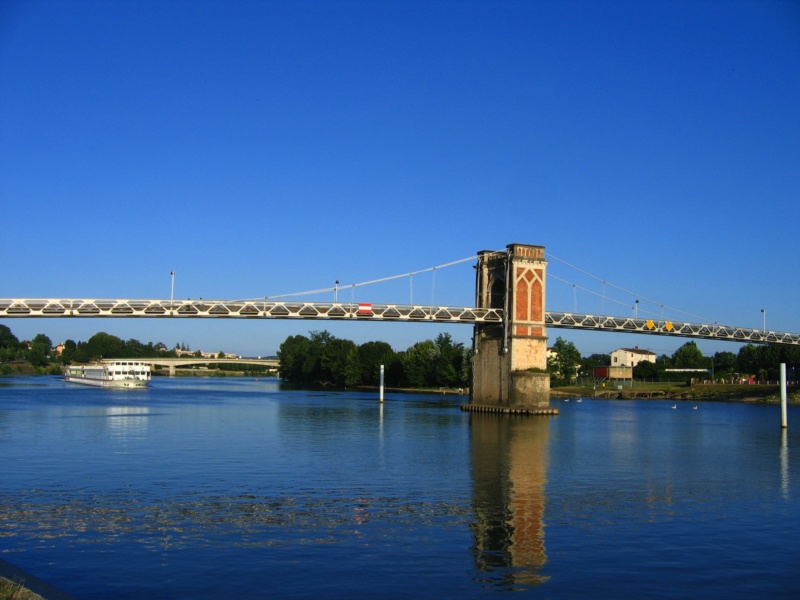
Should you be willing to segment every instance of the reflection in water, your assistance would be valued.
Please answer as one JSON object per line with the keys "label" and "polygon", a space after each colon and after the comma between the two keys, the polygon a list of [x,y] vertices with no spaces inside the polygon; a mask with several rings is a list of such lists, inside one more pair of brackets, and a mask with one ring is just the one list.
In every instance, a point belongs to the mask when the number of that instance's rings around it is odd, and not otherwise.
{"label": "reflection in water", "polygon": [[363,534],[358,528],[369,522],[378,527],[384,540],[391,539],[394,526],[403,531],[441,526],[442,514],[460,516],[460,507],[442,502],[405,503],[398,509],[395,497],[354,498],[351,494],[326,497],[241,494],[236,495],[188,493],[164,499],[157,494],[127,491],[85,494],[73,490],[53,491],[33,489],[12,494],[0,491],[0,533],[4,552],[25,552],[48,540],[63,539],[81,543],[132,544],[159,550],[175,547],[197,550],[204,547],[251,549],[261,547],[313,547],[345,542]]}
{"label": "reflection in water", "polygon": [[108,407],[106,410],[109,426],[112,433],[115,437],[125,440],[141,436],[146,433],[150,409],[146,407],[116,406],[118,407]]}
{"label": "reflection in water", "polygon": [[536,585],[548,580],[539,573],[546,560],[543,522],[549,429],[550,424],[547,418],[527,417],[519,418],[502,415],[474,413],[470,415],[473,486],[473,500],[475,515],[473,530],[475,544],[473,550],[477,568],[485,572],[510,569],[505,585]]}
{"label": "reflection in water", "polygon": [[788,435],[787,428],[782,428],[781,433],[780,463],[781,485],[782,497],[787,500],[790,498],[789,491],[789,480],[790,482],[789,471],[788,444]]}
{"label": "reflection in water", "polygon": [[242,597],[402,597],[483,598],[494,593],[520,590],[561,600],[642,597],[655,599],[704,596],[743,600],[754,598],[798,598],[798,477],[800,438],[795,428],[781,441],[771,406],[711,403],[701,411],[673,409],[659,401],[570,402],[557,419],[464,413],[444,398],[397,394],[383,405],[367,393],[263,392],[264,384],[215,382],[203,393],[165,378],[144,395],[70,389],[56,381],[45,392],[10,389],[0,395],[0,555],[82,598],[152,599]]}

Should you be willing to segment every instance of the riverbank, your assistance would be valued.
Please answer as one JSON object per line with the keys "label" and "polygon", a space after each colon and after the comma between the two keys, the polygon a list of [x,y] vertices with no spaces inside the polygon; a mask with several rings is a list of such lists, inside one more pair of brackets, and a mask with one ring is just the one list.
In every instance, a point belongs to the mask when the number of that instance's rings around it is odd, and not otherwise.
{"label": "riverbank", "polygon": [[48,583],[5,561],[0,558],[0,600],[73,600],[72,596],[56,588]]}
{"label": "riverbank", "polygon": [[[747,385],[711,384],[698,384],[690,386],[683,383],[665,382],[634,382],[632,387],[629,381],[620,388],[616,386],[599,387],[581,386],[568,386],[551,388],[551,398],[626,399],[630,400],[659,399],[670,400],[769,403],[780,404],[780,387],[775,384],[751,384]],[[435,394],[469,397],[469,390],[465,388],[392,388],[386,387],[384,393]],[[800,386],[791,386],[788,391],[788,404],[800,404]],[[359,391],[379,392],[378,386],[358,386]]]}
{"label": "riverbank", "polygon": [[[459,395],[468,396],[470,391],[466,388],[416,388],[394,387],[384,387],[384,392],[389,393],[429,394],[452,395]],[[379,386],[355,386],[359,391],[380,392]]]}
{"label": "riverbank", "polygon": [[[643,382],[635,381],[601,387],[585,386],[565,386],[551,388],[551,397],[558,398],[635,399],[651,399],[740,402],[780,403],[780,389],[778,384],[702,384],[688,385],[684,383],[668,382]],[[269,373],[256,373],[245,371],[230,371],[203,369],[177,369],[176,377],[246,377],[259,378],[276,376]],[[434,394],[469,397],[469,388],[422,388],[384,387],[384,393]],[[14,372],[0,373],[0,375],[11,376],[50,375],[50,372],[38,372],[28,365],[27,369],[16,366]],[[800,404],[800,385],[792,385],[788,391],[788,404]],[[379,386],[356,386],[357,390],[379,393]],[[166,371],[154,371],[152,376],[167,377]]]}
{"label": "riverbank", "polygon": [[[678,400],[775,403],[780,403],[780,386],[776,384],[699,384],[693,385],[665,382],[646,383],[642,382],[629,382],[618,386],[597,387],[581,386],[569,386],[554,388],[550,391],[553,397],[569,398],[576,397],[604,399],[657,399]],[[800,404],[800,386],[791,386],[788,391],[787,401],[791,404]]]}

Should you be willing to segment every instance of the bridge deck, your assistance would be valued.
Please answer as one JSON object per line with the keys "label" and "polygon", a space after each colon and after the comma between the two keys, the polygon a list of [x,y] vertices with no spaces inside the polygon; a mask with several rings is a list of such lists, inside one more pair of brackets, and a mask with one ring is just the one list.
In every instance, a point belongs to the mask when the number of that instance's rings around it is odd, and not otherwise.
{"label": "bridge deck", "polygon": [[553,312],[547,312],[545,319],[546,327],[580,329],[661,335],[731,341],[743,343],[761,343],[791,345],[800,345],[800,334],[713,324],[714,325],[664,320],[659,320]]}
{"label": "bridge deck", "polygon": [[213,318],[347,319],[405,321],[431,321],[447,323],[502,323],[503,310],[460,307],[389,304],[288,302],[263,301],[189,300],[176,301],[152,299],[0,299],[0,317],[90,317]]}
{"label": "bridge deck", "polygon": [[[327,319],[369,321],[397,321],[475,324],[503,324],[504,314],[502,309],[464,307],[388,304],[291,302],[261,301],[122,299],[40,299],[0,299],[0,318],[96,317],[131,318],[212,318]],[[787,345],[800,345],[800,334],[722,325],[557,312],[546,312],[545,327],[647,334],[731,341],[743,343],[761,343]]]}

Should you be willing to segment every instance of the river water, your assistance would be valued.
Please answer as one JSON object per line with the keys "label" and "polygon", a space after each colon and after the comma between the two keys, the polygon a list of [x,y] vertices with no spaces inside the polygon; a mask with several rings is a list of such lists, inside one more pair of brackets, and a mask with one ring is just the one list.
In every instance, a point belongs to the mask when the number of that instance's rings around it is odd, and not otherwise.
{"label": "river water", "polygon": [[483,598],[514,590],[532,598],[800,598],[800,410],[789,407],[789,433],[781,432],[779,406],[724,403],[676,404],[660,401],[553,401],[559,417],[511,417],[461,412],[465,397],[388,393],[382,406],[374,393],[301,391],[283,388],[276,379],[155,378],[148,390],[115,391],[85,388],[42,377],[0,379],[0,557],[79,598]]}

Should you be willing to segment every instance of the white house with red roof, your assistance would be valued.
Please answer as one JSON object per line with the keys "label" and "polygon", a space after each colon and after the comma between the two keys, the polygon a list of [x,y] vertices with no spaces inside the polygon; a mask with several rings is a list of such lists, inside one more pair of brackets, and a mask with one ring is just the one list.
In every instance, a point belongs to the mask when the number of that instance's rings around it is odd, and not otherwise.
{"label": "white house with red roof", "polygon": [[637,346],[633,348],[621,348],[614,351],[610,354],[612,367],[617,367],[622,366],[633,367],[644,361],[648,361],[652,363],[656,362],[657,354],[651,351],[640,349]]}

